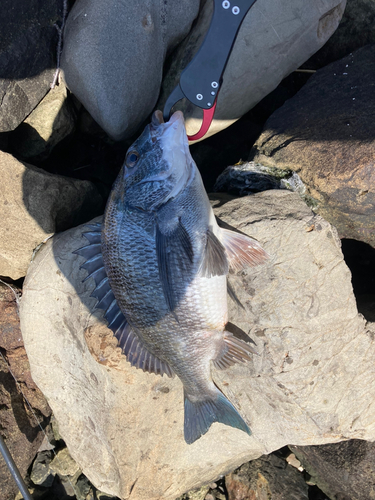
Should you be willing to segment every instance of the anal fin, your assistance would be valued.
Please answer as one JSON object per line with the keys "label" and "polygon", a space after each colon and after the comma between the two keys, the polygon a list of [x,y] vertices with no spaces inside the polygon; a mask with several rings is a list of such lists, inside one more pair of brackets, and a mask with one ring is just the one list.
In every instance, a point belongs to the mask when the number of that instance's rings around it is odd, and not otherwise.
{"label": "anal fin", "polygon": [[218,355],[213,361],[214,366],[218,369],[222,370],[227,368],[237,363],[242,363],[251,360],[251,354],[259,354],[251,345],[241,340],[236,337],[231,333],[227,331],[224,331],[223,338],[223,344],[221,350]]}

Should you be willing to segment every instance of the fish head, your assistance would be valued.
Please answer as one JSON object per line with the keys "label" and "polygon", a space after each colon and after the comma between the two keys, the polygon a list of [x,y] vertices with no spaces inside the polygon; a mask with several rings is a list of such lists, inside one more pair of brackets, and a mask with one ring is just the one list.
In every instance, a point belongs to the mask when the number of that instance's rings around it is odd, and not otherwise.
{"label": "fish head", "polygon": [[146,211],[155,211],[169,200],[175,198],[191,182],[195,172],[195,164],[190,153],[183,115],[180,111],[175,112],[168,122],[164,122],[161,111],[155,111],[150,124],[146,126],[142,134],[128,150],[121,175],[123,176],[123,189],[125,193],[125,202],[130,206]]}

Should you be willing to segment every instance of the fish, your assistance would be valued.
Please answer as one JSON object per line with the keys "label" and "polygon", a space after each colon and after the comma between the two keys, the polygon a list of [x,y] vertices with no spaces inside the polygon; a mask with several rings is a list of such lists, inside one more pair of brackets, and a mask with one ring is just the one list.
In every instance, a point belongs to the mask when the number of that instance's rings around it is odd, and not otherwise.
{"label": "fish", "polygon": [[127,151],[123,166],[114,184],[107,203],[102,224],[90,224],[84,235],[90,243],[75,252],[88,260],[81,266],[89,272],[85,279],[94,278],[96,287],[92,294],[98,301],[96,306],[105,310],[105,317],[130,365],[145,371],[170,377],[177,375],[183,384],[184,400],[184,437],[187,444],[192,444],[207,432],[214,422],[219,422],[251,434],[250,428],[235,407],[212,380],[212,366],[221,371],[238,362],[247,362],[255,351],[251,344],[239,339],[228,331],[227,276],[229,272],[264,263],[269,256],[257,241],[241,233],[219,227],[213,212],[198,169],[190,153],[183,114],[177,110],[166,123],[160,111],[156,111],[141,135]]}

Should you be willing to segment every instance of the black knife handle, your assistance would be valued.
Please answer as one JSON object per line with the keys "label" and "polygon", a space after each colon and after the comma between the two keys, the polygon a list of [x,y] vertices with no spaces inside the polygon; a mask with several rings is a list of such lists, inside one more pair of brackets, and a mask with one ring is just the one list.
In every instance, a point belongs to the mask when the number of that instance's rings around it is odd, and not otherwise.
{"label": "black knife handle", "polygon": [[180,86],[183,93],[187,99],[197,106],[204,109],[210,109],[213,105],[222,82],[222,76],[239,29],[245,16],[250,8],[257,0],[214,0],[214,10],[209,29],[203,42],[196,55],[180,75]]}

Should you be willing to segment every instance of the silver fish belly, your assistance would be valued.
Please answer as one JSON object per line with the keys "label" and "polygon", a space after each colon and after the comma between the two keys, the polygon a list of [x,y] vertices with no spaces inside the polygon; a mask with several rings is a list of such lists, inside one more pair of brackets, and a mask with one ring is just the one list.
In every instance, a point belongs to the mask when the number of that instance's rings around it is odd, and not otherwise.
{"label": "silver fish belly", "polygon": [[151,123],[128,151],[125,162],[108,201],[102,227],[98,224],[85,234],[91,244],[75,252],[88,258],[83,266],[96,281],[97,286],[93,294],[99,301],[97,306],[106,310],[105,316],[119,341],[120,346],[132,365],[145,371],[179,377],[184,387],[185,409],[184,435],[187,443],[191,444],[208,431],[213,422],[220,422],[250,433],[249,427],[232,404],[213,383],[211,375],[211,361],[218,370],[249,359],[253,348],[224,329],[228,320],[227,305],[227,275],[230,267],[236,269],[265,262],[267,255],[259,244],[247,236],[220,228],[217,224],[198,170],[190,154],[182,114],[177,111],[168,122],[164,124],[160,112],[155,112]]}

